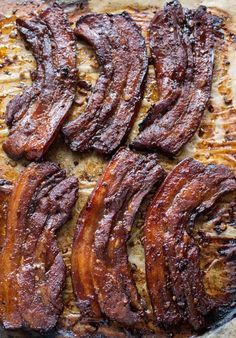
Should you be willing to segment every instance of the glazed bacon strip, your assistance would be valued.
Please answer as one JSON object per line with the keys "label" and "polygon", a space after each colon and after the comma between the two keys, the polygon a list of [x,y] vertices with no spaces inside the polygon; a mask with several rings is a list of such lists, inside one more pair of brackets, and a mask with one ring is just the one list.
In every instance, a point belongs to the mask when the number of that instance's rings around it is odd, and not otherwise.
{"label": "glazed bacon strip", "polygon": [[84,16],[77,22],[76,35],[85,40],[94,48],[99,62],[103,69],[101,74],[89,99],[86,111],[81,114],[78,118],[64,126],[63,129],[66,139],[72,150],[81,152],[89,150],[94,150],[103,154],[109,154],[115,151],[125,138],[134,121],[142,95],[144,81],[148,65],[148,61],[145,43],[138,27],[128,14],[124,13],[115,15],[101,14],[92,14]]}
{"label": "glazed bacon strip", "polygon": [[195,133],[199,125],[210,96],[213,66],[214,45],[215,37],[215,30],[218,23],[215,17],[206,12],[205,7],[200,7],[195,11],[184,10],[177,0],[166,5],[164,11],[158,12],[152,21],[150,27],[150,45],[156,73],[158,87],[160,91],[160,101],[152,107],[149,113],[140,126],[141,131],[133,143],[133,147],[137,149],[160,150],[168,154],[173,155],[177,154],[185,143],[186,144]]}
{"label": "glazed bacon strip", "polygon": [[150,30],[150,47],[156,74],[157,87],[160,95],[159,102],[153,106],[146,117],[140,125],[140,129],[142,130],[153,123],[157,118],[162,116],[168,110],[173,106],[181,94],[183,82],[190,70],[188,58],[191,56],[185,42],[187,30],[183,36],[182,31],[185,20],[185,15],[182,6],[176,2],[175,3],[167,4],[165,10],[159,11],[151,22],[149,30]]}
{"label": "glazed bacon strip", "polygon": [[54,140],[67,116],[74,99],[76,88],[76,58],[75,41],[73,33],[70,28],[62,9],[58,5],[54,5],[43,11],[38,15],[29,20],[21,19],[17,19],[17,28],[29,46],[37,62],[37,70],[33,80],[33,85],[20,95],[15,96],[7,107],[7,111],[6,122],[10,128],[10,132],[9,136],[2,146],[7,154],[16,159],[24,157],[30,160],[39,160],[45,153]]}
{"label": "glazed bacon strip", "polygon": [[154,184],[163,178],[164,172],[158,164],[155,156],[142,156],[123,148],[112,158],[98,184],[81,213],[78,222],[73,244],[72,259],[72,278],[74,293],[83,316],[101,318],[103,314],[109,318],[125,325],[133,325],[141,322],[143,313],[139,301],[139,296],[132,275],[126,248],[126,242],[129,236],[136,214],[143,199]]}
{"label": "glazed bacon strip", "polygon": [[8,208],[6,239],[0,257],[1,266],[0,279],[0,297],[2,308],[1,317],[4,327],[13,329],[26,328],[46,331],[54,327],[63,308],[61,293],[65,277],[65,266],[61,255],[57,246],[55,232],[60,227],[71,217],[71,211],[76,201],[77,189],[77,180],[73,177],[66,178],[65,172],[53,163],[46,162],[39,164],[32,164],[22,173],[13,190]]}
{"label": "glazed bacon strip", "polygon": [[155,196],[148,210],[144,226],[144,241],[146,264],[146,275],[148,288],[157,322],[165,326],[176,325],[187,320],[193,328],[197,330],[203,328],[205,324],[205,316],[214,306],[214,302],[207,294],[204,288],[202,275],[199,264],[199,248],[191,235],[191,224],[198,214],[211,207],[222,194],[236,189],[236,180],[232,172],[224,166],[210,165],[206,167],[193,159],[188,158],[177,165],[167,177]]}

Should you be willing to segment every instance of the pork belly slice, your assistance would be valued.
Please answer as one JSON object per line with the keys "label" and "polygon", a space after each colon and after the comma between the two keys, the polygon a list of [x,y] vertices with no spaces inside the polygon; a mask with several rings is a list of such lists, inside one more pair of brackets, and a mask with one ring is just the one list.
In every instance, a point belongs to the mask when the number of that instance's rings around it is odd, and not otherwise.
{"label": "pork belly slice", "polygon": [[200,124],[205,109],[210,97],[213,67],[215,36],[215,32],[219,21],[213,16],[206,12],[205,7],[200,7],[195,11],[184,10],[181,6],[178,1],[167,4],[164,10],[157,13],[150,25],[150,45],[156,73],[158,87],[160,94],[160,100],[150,110],[147,116],[140,126],[140,133],[134,140],[132,146],[136,149],[155,150],[160,150],[170,155],[176,155],[196,132]]}
{"label": "pork belly slice", "polygon": [[176,4],[167,4],[164,10],[159,11],[150,23],[149,32],[149,40],[152,58],[155,70],[157,86],[160,98],[157,104],[153,105],[145,119],[144,119],[140,125],[140,130],[142,130],[153,123],[154,121],[172,107],[179,97],[181,93],[182,85],[188,71],[188,49],[185,42],[187,30],[183,36],[183,30],[185,19],[185,15],[182,7],[177,1]]}
{"label": "pork belly slice", "polygon": [[76,68],[76,52],[74,35],[61,8],[57,5],[52,6],[36,15],[31,19],[17,18],[17,28],[30,48],[37,62],[37,69],[33,78],[33,84],[20,95],[15,96],[10,102],[7,107],[6,121],[10,129],[10,133],[3,145],[3,148],[8,155],[17,159],[24,157],[30,160],[39,160],[45,153],[54,140],[69,112],[75,96],[77,75]]}
{"label": "pork belly slice", "polygon": [[136,214],[143,199],[150,190],[152,186],[163,178],[164,172],[154,155],[143,156],[135,153],[125,148],[121,148],[107,166],[99,182],[87,202],[78,219],[73,245],[72,256],[72,279],[74,292],[79,307],[84,317],[100,319],[105,315],[110,319],[128,326],[142,322],[143,313],[135,283],[132,275],[127,253],[126,242],[129,236]]}
{"label": "pork belly slice", "polygon": [[86,109],[78,118],[63,127],[63,131],[67,142],[72,150],[81,152],[90,150],[94,150],[103,154],[108,154],[113,153],[124,140],[133,124],[138,110],[140,101],[142,97],[144,80],[147,72],[148,60],[146,48],[144,39],[141,34],[140,29],[128,14],[124,12],[125,13],[112,15],[104,14],[92,14],[84,16],[77,22],[77,26],[75,32],[77,36],[85,40],[94,48],[99,62],[102,67],[102,71],[88,102]]}
{"label": "pork belly slice", "polygon": [[158,323],[166,327],[176,325],[187,321],[194,329],[198,330],[206,326],[205,317],[214,307],[214,300],[209,297],[203,285],[203,276],[199,264],[199,248],[191,234],[191,227],[197,215],[211,207],[222,194],[236,189],[236,180],[233,173],[227,168],[221,165],[213,165],[205,166],[195,160],[188,158],[179,163],[169,174],[155,196],[148,210],[144,226],[144,241],[146,265],[146,275],[148,288],[154,312]]}
{"label": "pork belly slice", "polygon": [[0,257],[1,266],[0,277],[0,299],[2,307],[1,319],[5,328],[10,329],[25,328],[46,331],[54,327],[63,307],[61,293],[65,277],[65,266],[57,245],[55,231],[71,218],[71,211],[76,201],[77,189],[77,179],[73,177],[66,178],[66,173],[53,163],[46,162],[38,164],[32,164],[25,169],[15,185],[9,201],[7,220],[7,230],[6,239]]}

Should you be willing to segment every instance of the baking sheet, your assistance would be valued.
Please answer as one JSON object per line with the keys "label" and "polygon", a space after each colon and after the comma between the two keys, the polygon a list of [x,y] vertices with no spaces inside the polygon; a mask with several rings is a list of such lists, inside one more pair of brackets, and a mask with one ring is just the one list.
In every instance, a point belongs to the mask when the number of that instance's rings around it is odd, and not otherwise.
{"label": "baking sheet", "polygon": [[[222,44],[216,49],[212,89],[212,96],[209,108],[205,113],[200,127],[197,133],[175,160],[170,160],[160,155],[160,161],[164,168],[169,170],[181,159],[189,155],[206,164],[211,163],[222,163],[232,168],[236,172],[236,52],[236,40],[233,34],[236,33],[236,0],[212,1],[203,1],[189,0],[181,2],[184,7],[195,8],[200,5],[206,5],[212,13],[216,14],[224,19],[224,28],[225,38]],[[79,311],[75,304],[71,286],[70,269],[70,260],[72,239],[76,220],[80,211],[94,187],[107,161],[94,153],[80,154],[72,153],[64,143],[60,134],[47,154],[44,159],[59,163],[70,175],[74,175],[79,178],[79,197],[73,215],[73,219],[64,226],[58,233],[58,240],[67,268],[67,277],[64,295],[65,308],[59,320],[56,332],[48,333],[48,337],[79,337],[88,331],[91,336],[95,328],[85,324],[81,324]],[[5,108],[8,101],[31,83],[30,72],[35,69],[35,62],[30,51],[26,49],[24,43],[17,33],[15,27],[15,21],[16,17],[37,11],[51,3],[37,0],[33,1],[23,1],[1,0],[0,13],[0,144],[7,137],[8,131],[4,121]],[[127,10],[142,29],[143,35],[147,38],[147,28],[150,20],[158,8],[162,8],[166,1],[154,0],[143,0],[132,1],[118,0],[92,1],[64,1],[60,2],[65,9],[72,25],[82,15],[88,12],[104,13],[102,12],[117,13]],[[144,281],[144,257],[141,243],[142,229],[142,213],[134,228],[129,244],[129,260],[136,268],[135,276],[138,287],[143,296],[147,298]],[[88,45],[82,42],[77,42],[77,49],[79,77],[93,86],[99,74],[100,69],[93,51]],[[128,142],[134,138],[138,131],[138,125],[143,118],[153,102],[158,99],[158,93],[156,89],[154,67],[149,66],[146,90],[138,117],[129,137]],[[12,160],[0,148],[0,176],[15,182],[20,172],[28,162],[23,160],[17,162]],[[236,318],[212,333],[207,333],[203,337],[236,337]],[[87,97],[90,93],[78,88],[76,100],[71,112],[72,119],[85,109]],[[1,337],[32,337],[31,333],[8,332],[3,330],[0,334]],[[214,233],[211,223],[203,221],[199,225],[209,233]],[[230,227],[220,236],[228,236],[236,238],[236,229]],[[157,332],[154,337],[160,336]]]}

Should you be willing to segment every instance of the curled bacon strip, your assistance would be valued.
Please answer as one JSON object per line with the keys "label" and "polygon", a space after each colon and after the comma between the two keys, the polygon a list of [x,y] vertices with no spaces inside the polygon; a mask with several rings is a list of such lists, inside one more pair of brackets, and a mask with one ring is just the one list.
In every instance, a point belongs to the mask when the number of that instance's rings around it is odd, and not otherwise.
{"label": "curled bacon strip", "polygon": [[206,12],[206,8],[201,6],[195,11],[184,10],[178,1],[174,1],[166,5],[163,11],[158,12],[152,21],[150,27],[150,46],[156,72],[158,87],[160,91],[160,101],[152,107],[147,116],[141,124],[140,127],[141,132],[133,142],[133,147],[137,149],[161,150],[169,154],[174,155],[179,152],[183,145],[187,143],[194,134],[199,126],[203,114],[210,97],[214,55],[215,33],[218,23],[215,17]]}
{"label": "curled bacon strip", "polygon": [[84,316],[100,318],[104,314],[109,318],[125,325],[134,325],[142,320],[142,309],[139,302],[139,296],[132,275],[126,248],[126,242],[128,238],[137,212],[142,201],[153,185],[163,177],[164,172],[157,162],[155,156],[144,156],[136,154],[127,149],[121,149],[110,162],[105,170],[103,175],[80,215],[74,239],[72,257],[72,275],[73,287],[79,307]]}
{"label": "curled bacon strip", "polygon": [[77,23],[75,33],[92,45],[95,50],[98,59],[103,69],[90,98],[85,112],[81,114],[78,118],[64,126],[63,131],[65,135],[67,143],[69,143],[72,150],[79,151],[94,150],[103,154],[109,154],[115,151],[125,138],[134,121],[142,95],[143,89],[143,85],[148,65],[148,61],[145,42],[138,27],[128,14],[124,13],[115,15],[99,14],[92,14],[82,17]]}
{"label": "curled bacon strip", "polygon": [[38,15],[29,20],[21,19],[17,19],[17,27],[32,51],[37,63],[37,71],[34,77],[32,86],[21,94],[14,97],[7,107],[7,111],[6,122],[10,128],[10,132],[9,136],[3,145],[3,149],[13,158],[17,158],[25,157],[30,160],[38,160],[43,156],[57,135],[64,121],[67,116],[74,99],[76,87],[76,56],[74,35],[70,28],[62,10],[58,5],[55,5],[43,11]]}
{"label": "curled bacon strip", "polygon": [[22,173],[13,190],[8,208],[6,239],[0,257],[1,266],[0,279],[0,298],[2,306],[1,316],[4,327],[13,329],[20,328],[27,328],[46,331],[54,327],[63,306],[61,297],[61,293],[65,277],[65,268],[63,260],[56,243],[55,231],[70,218],[72,208],[75,204],[77,191],[77,180],[73,177],[66,178],[65,172],[52,163],[46,162],[39,164],[32,164]]}
{"label": "curled bacon strip", "polygon": [[236,180],[232,172],[224,166],[210,165],[206,167],[198,162],[189,158],[178,164],[167,177],[155,196],[148,210],[144,226],[144,240],[146,263],[146,275],[148,288],[157,322],[166,326],[176,324],[187,320],[196,330],[205,326],[205,316],[214,306],[214,301],[210,299],[205,290],[199,265],[199,248],[190,234],[190,226],[198,214],[211,207],[222,194],[236,189]]}

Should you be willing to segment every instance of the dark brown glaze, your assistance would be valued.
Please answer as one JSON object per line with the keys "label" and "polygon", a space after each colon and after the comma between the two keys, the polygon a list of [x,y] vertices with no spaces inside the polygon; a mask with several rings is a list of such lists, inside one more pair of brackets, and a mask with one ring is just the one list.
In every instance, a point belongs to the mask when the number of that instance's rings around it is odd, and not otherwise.
{"label": "dark brown glaze", "polygon": [[215,28],[218,23],[214,16],[206,12],[205,7],[200,7],[195,11],[184,11],[178,2],[175,1],[168,4],[163,11],[159,12],[154,18],[150,26],[150,44],[160,91],[160,100],[151,110],[141,125],[141,132],[133,142],[133,147],[137,149],[156,150],[160,150],[168,154],[173,155],[177,154],[196,132],[207,104],[210,97],[212,76],[215,36]]}
{"label": "dark brown glaze", "polygon": [[34,77],[32,86],[20,95],[18,95],[8,104],[6,120],[10,130],[9,136],[3,145],[3,149],[12,157],[17,159],[23,157],[32,160],[38,160],[43,156],[57,135],[66,117],[73,102],[75,94],[77,73],[76,70],[76,58],[75,41],[73,33],[70,28],[62,9],[57,4],[41,12],[29,20],[17,18],[17,28],[29,46],[37,62],[37,70]]}
{"label": "dark brown glaze", "polygon": [[192,159],[188,158],[177,165],[167,177],[155,196],[148,210],[144,226],[144,242],[146,262],[146,275],[148,288],[152,304],[158,323],[167,326],[177,325],[187,320],[193,328],[197,330],[202,328],[206,325],[204,316],[215,306],[214,301],[208,296],[203,285],[203,278],[199,263],[199,248],[191,235],[191,226],[198,214],[211,207],[222,194],[236,189],[236,181],[232,172],[227,167],[214,165],[205,166]]}
{"label": "dark brown glaze", "polygon": [[126,245],[135,216],[144,197],[156,182],[163,178],[164,172],[158,164],[155,155],[144,156],[136,154],[123,147],[112,159],[105,170],[98,184],[80,215],[74,239],[72,255],[72,278],[74,291],[80,310],[85,317],[92,317],[101,318],[103,313],[109,318],[125,325],[134,325],[142,321],[142,309],[140,305],[139,298],[128,261]]}
{"label": "dark brown glaze", "polygon": [[73,177],[66,178],[65,172],[53,163],[46,162],[39,164],[32,164],[25,169],[18,180],[11,195],[8,208],[6,239],[2,250],[0,259],[1,263],[0,283],[1,318],[5,328],[27,328],[46,331],[54,327],[63,307],[61,293],[65,278],[65,266],[57,245],[55,231],[65,223],[71,216],[71,211],[76,201],[77,189],[77,179]]}
{"label": "dark brown glaze", "polygon": [[89,99],[86,111],[81,114],[78,118],[64,126],[63,129],[66,139],[72,150],[81,152],[89,150],[94,150],[103,154],[109,154],[115,151],[125,138],[133,123],[139,106],[143,91],[143,85],[148,65],[148,61],[145,43],[139,28],[127,13],[113,15],[101,14],[92,14],[82,17],[77,23],[77,27],[75,33],[81,38],[85,40],[94,47],[99,62],[103,69],[101,74]]}

